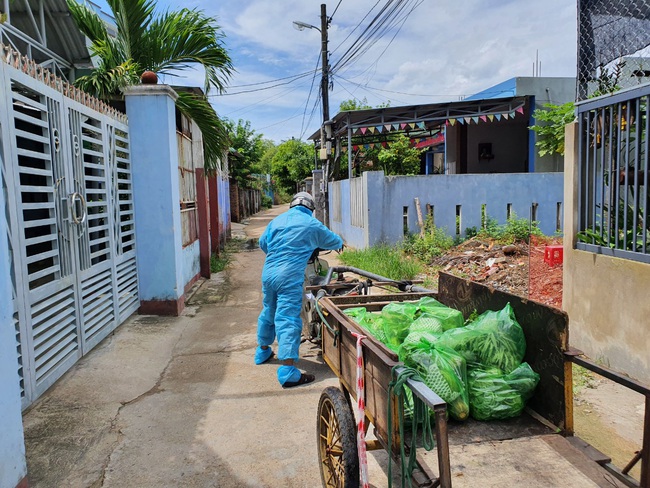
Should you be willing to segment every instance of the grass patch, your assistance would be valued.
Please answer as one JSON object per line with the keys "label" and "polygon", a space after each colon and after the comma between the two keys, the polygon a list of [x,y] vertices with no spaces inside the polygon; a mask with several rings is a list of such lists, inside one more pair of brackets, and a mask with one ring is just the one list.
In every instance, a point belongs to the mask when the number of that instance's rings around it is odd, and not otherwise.
{"label": "grass patch", "polygon": [[225,270],[232,259],[232,254],[239,252],[245,247],[247,240],[240,238],[234,238],[227,241],[224,247],[224,250],[217,255],[213,253],[210,260],[210,269],[211,273],[217,273]]}
{"label": "grass patch", "polygon": [[218,255],[213,253],[210,260],[210,269],[211,273],[218,273],[222,271],[226,268],[230,261],[230,256],[227,252],[223,252]]}
{"label": "grass patch", "polygon": [[419,261],[412,259],[407,256],[398,248],[385,245],[379,245],[371,248],[360,250],[346,250],[340,254],[339,258],[344,264],[386,277],[395,280],[408,280],[413,279],[422,272],[422,265]]}
{"label": "grass patch", "polygon": [[574,394],[580,393],[583,389],[588,388],[596,388],[598,382],[596,378],[592,372],[582,367],[572,363],[573,389]]}

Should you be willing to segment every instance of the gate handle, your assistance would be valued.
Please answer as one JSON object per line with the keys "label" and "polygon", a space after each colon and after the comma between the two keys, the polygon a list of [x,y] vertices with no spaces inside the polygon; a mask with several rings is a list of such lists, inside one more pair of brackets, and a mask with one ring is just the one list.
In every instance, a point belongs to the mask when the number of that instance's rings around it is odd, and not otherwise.
{"label": "gate handle", "polygon": [[[87,206],[86,201],[82,194],[78,192],[75,192],[70,195],[71,214],[71,218],[74,224],[82,224],[85,222],[87,215]],[[76,203],[78,200],[81,204],[81,208],[84,214],[80,217],[78,216],[76,210],[77,210]]]}

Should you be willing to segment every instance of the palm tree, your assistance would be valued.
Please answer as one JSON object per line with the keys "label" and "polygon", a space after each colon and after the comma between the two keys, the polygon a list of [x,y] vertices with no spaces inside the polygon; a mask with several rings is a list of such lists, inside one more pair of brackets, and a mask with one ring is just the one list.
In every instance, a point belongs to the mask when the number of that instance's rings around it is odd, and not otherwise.
{"label": "palm tree", "polygon": [[[89,74],[76,80],[75,85],[89,93],[106,100],[122,99],[121,90],[127,86],[137,84],[142,73],[148,70],[160,74],[167,74],[201,64],[205,72],[204,91],[206,96],[212,87],[222,93],[233,70],[231,60],[223,44],[223,32],[213,19],[198,10],[183,9],[155,14],[155,3],[151,0],[107,0],[115,18],[117,32],[115,36],[110,35],[104,23],[94,10],[73,0],[67,0],[68,7],[78,27],[91,41],[91,53],[99,59],[99,66]],[[229,146],[227,131],[206,97],[199,97],[189,92],[179,92],[176,104],[178,109],[196,122],[203,134],[205,154],[205,168],[207,172],[214,172],[223,153]]]}

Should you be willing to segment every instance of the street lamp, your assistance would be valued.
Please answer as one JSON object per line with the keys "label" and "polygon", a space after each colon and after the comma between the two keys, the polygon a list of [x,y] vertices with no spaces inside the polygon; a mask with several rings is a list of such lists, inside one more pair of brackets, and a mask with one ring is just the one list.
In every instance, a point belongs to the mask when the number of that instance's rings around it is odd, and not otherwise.
{"label": "street lamp", "polygon": [[321,31],[322,30],[317,27],[300,21],[293,21],[294,28],[295,28],[300,31],[302,31],[306,29],[315,29],[319,31]]}

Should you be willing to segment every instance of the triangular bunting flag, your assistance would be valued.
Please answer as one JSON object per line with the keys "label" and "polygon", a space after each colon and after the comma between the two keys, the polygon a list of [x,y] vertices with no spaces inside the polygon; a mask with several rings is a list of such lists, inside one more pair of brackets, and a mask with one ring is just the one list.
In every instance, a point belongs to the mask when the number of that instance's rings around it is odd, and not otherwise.
{"label": "triangular bunting flag", "polygon": [[486,122],[487,122],[487,117],[484,115],[483,115],[479,117],[481,121]]}
{"label": "triangular bunting flag", "polygon": [[356,146],[353,146],[353,151],[357,151],[359,146],[358,145],[354,145]]}
{"label": "triangular bunting flag", "polygon": [[383,130],[383,126],[379,125],[381,126],[376,126],[376,129],[378,133],[382,133]]}
{"label": "triangular bunting flag", "polygon": [[517,107],[516,112],[517,112],[521,114],[525,113],[524,112],[523,106],[518,108]]}
{"label": "triangular bunting flag", "polygon": [[467,124],[471,123],[471,117],[465,117],[464,119]]}
{"label": "triangular bunting flag", "polygon": [[399,130],[400,126],[399,128],[399,124],[393,124],[392,127],[393,130]]}
{"label": "triangular bunting flag", "polygon": [[454,119],[458,122],[460,123],[458,124],[464,124],[465,122],[463,118],[457,118],[459,119]]}
{"label": "triangular bunting flag", "polygon": [[473,119],[474,123],[478,124],[479,120],[479,117],[475,116],[473,118],[472,116],[472,121]]}
{"label": "triangular bunting flag", "polygon": [[381,143],[381,146],[385,148],[386,146],[387,148],[387,142],[385,141]]}
{"label": "triangular bunting flag", "polygon": [[363,135],[365,135],[367,131],[367,128],[366,127],[362,127],[360,130]]}
{"label": "triangular bunting flag", "polygon": [[488,118],[490,121],[491,123],[494,119],[494,115],[490,114],[489,116],[488,114]]}
{"label": "triangular bunting flag", "polygon": [[407,126],[407,124],[406,123],[402,123],[401,125],[400,123],[400,127],[402,130],[406,128]]}
{"label": "triangular bunting flag", "polygon": [[370,147],[370,145],[369,144],[365,144],[364,147],[365,149],[369,149]]}
{"label": "triangular bunting flag", "polygon": [[416,128],[416,124],[414,123],[410,123],[408,124],[411,129],[415,129]]}
{"label": "triangular bunting flag", "polygon": [[390,124],[386,124],[385,123],[384,128],[386,131],[390,131],[391,130],[391,126]]}
{"label": "triangular bunting flag", "polygon": [[511,112],[510,114],[510,118],[514,119],[516,114],[514,113],[516,112]]}
{"label": "triangular bunting flag", "polygon": [[375,145],[376,144],[372,143],[369,145],[370,149],[374,149]]}
{"label": "triangular bunting flag", "polygon": [[373,134],[374,134],[376,130],[375,127],[369,127],[368,129],[372,135]]}
{"label": "triangular bunting flag", "polygon": [[509,115],[508,113],[504,113],[503,115],[502,113],[503,118],[507,120],[508,118],[509,120]]}
{"label": "triangular bunting flag", "polygon": [[416,124],[418,125],[417,126],[422,129],[425,129],[425,124],[424,122],[420,122]]}
{"label": "triangular bunting flag", "polygon": [[501,114],[496,114],[495,116],[498,122],[499,121],[501,120]]}
{"label": "triangular bunting flag", "polygon": [[342,152],[347,152],[348,149],[347,146],[343,146],[341,149]]}

